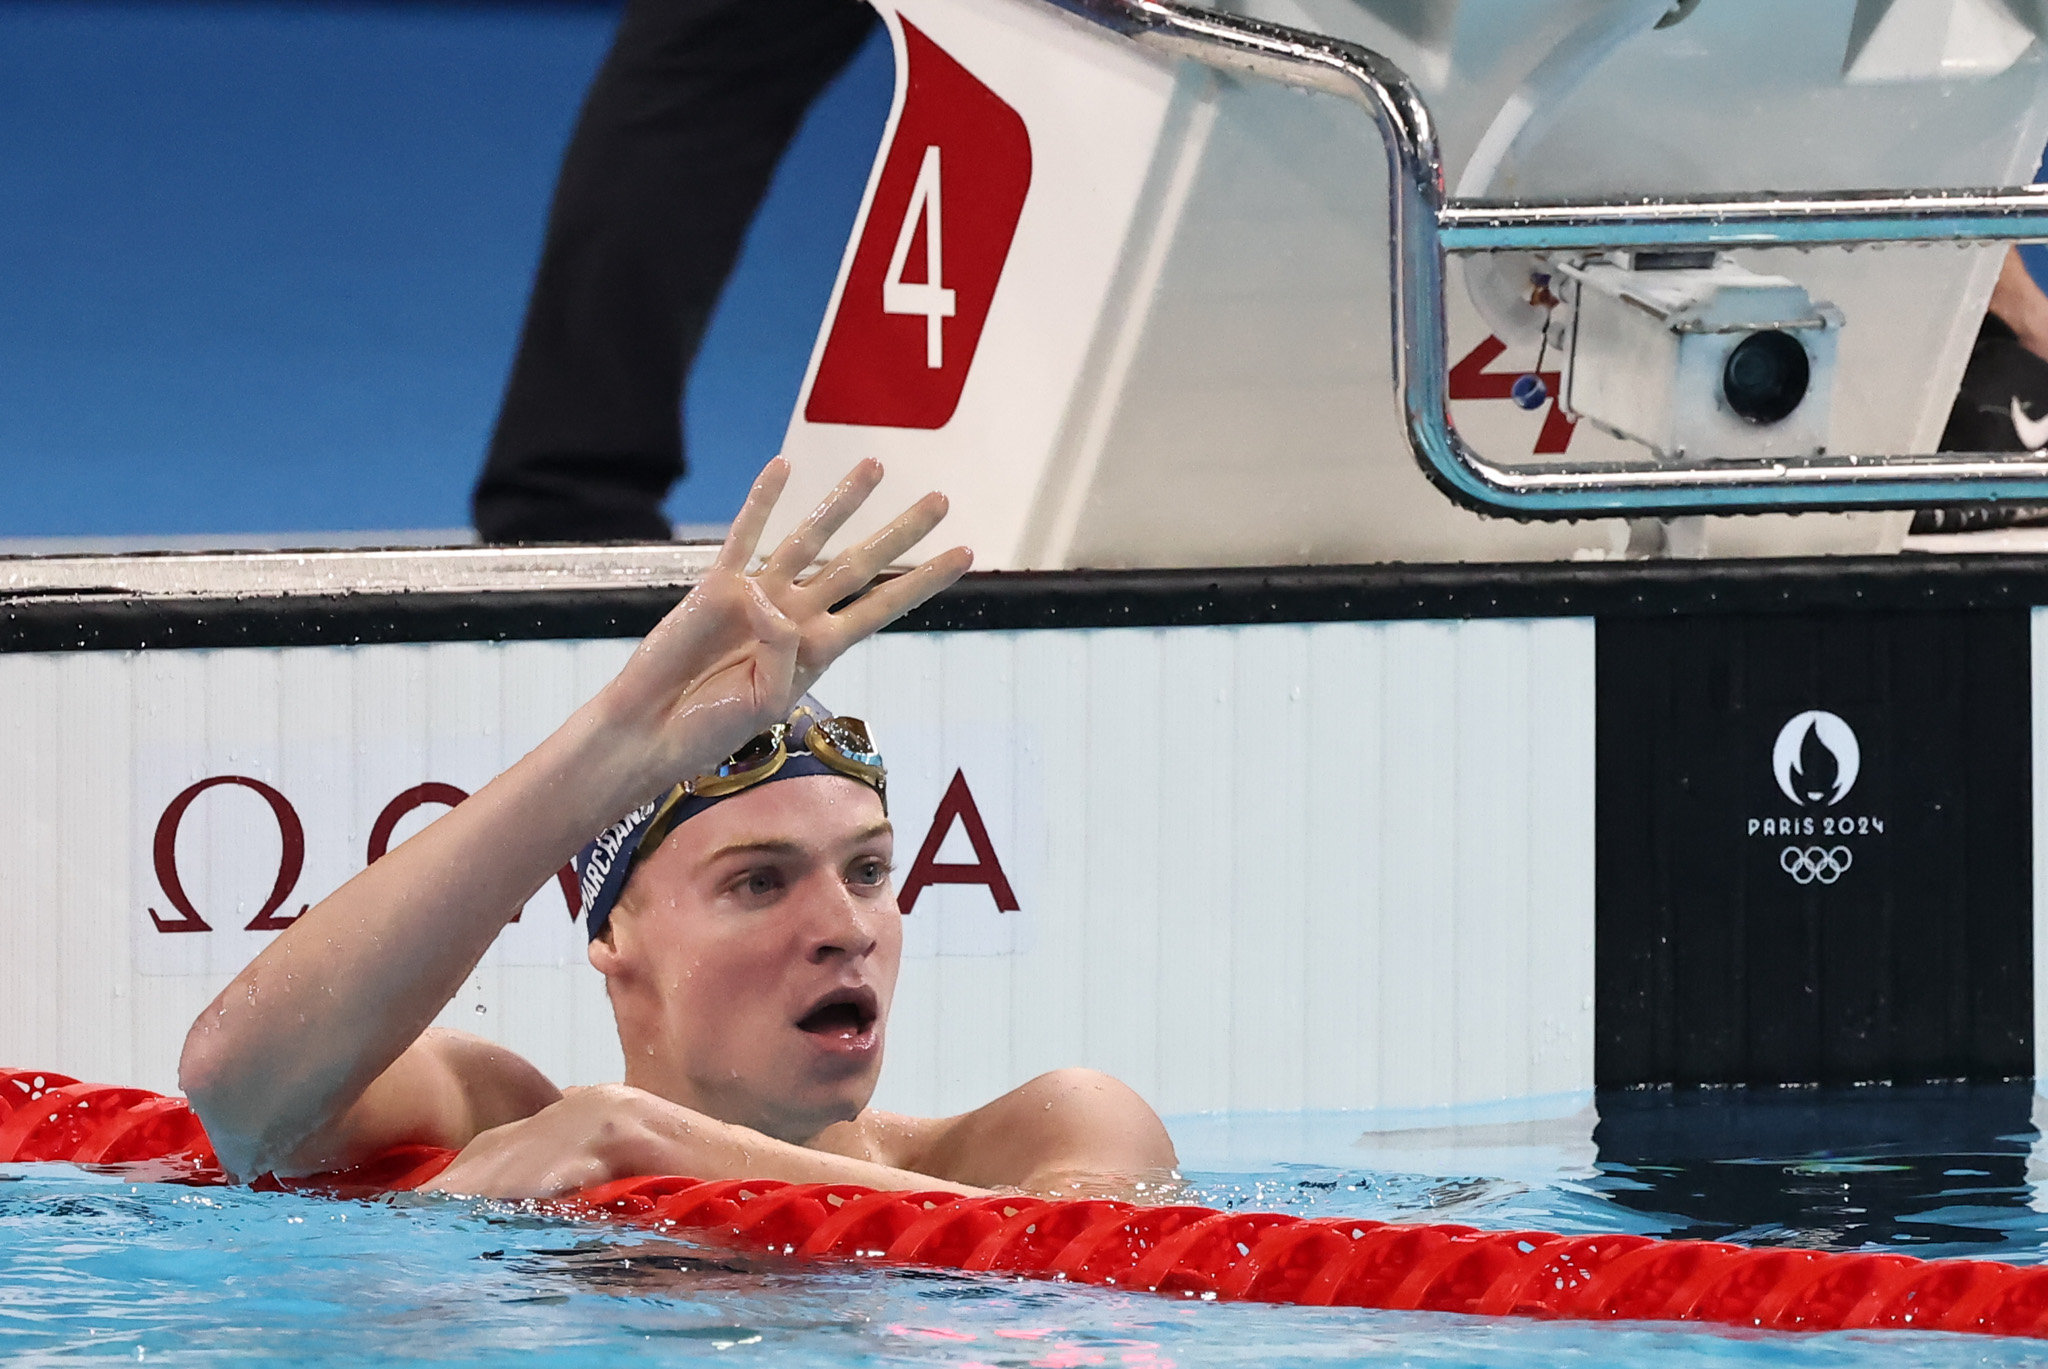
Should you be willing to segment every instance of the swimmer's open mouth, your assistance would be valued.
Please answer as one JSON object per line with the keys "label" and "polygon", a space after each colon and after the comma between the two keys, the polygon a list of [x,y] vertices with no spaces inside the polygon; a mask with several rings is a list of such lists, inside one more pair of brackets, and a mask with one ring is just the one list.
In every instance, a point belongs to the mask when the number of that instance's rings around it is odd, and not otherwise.
{"label": "swimmer's open mouth", "polygon": [[872,989],[865,987],[836,990],[822,998],[808,1013],[797,1021],[797,1028],[808,1033],[858,1038],[872,1028],[879,1016],[878,997]]}

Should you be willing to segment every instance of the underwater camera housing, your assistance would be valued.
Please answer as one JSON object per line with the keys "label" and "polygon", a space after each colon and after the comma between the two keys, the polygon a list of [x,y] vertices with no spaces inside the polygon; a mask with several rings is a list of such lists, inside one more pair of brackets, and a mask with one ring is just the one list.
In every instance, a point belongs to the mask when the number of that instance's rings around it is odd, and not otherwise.
{"label": "underwater camera housing", "polygon": [[1562,403],[1575,416],[1613,434],[1642,443],[1669,460],[1784,458],[1825,453],[1841,313],[1787,278],[1755,273],[1712,251],[1636,251],[1558,264],[1560,308],[1552,321],[1552,343],[1563,352]]}

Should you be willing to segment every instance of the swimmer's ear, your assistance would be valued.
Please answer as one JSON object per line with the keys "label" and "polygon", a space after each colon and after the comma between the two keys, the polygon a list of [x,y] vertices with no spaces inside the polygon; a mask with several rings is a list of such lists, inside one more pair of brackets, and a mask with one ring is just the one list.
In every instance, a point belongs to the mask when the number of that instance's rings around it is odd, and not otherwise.
{"label": "swimmer's ear", "polygon": [[590,941],[587,951],[587,955],[591,966],[609,979],[621,965],[621,956],[614,939],[617,922],[617,908],[598,937]]}
{"label": "swimmer's ear", "polygon": [[629,928],[622,943],[619,928],[630,919],[637,904],[637,888],[632,877],[620,893],[601,933],[588,944],[587,953],[590,964],[610,980],[627,967],[627,958],[633,934]]}

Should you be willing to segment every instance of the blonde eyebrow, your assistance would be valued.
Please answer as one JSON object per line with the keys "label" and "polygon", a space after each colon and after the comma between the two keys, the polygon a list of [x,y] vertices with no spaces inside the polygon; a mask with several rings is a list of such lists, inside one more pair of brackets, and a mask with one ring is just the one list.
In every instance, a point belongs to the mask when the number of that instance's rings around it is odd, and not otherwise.
{"label": "blonde eyebrow", "polygon": [[759,840],[733,843],[716,849],[705,858],[705,864],[711,864],[734,855],[757,854],[802,855],[806,849],[799,843],[788,840]]}
{"label": "blonde eyebrow", "polygon": [[[709,865],[734,855],[761,854],[796,856],[807,854],[806,848],[800,842],[784,839],[763,839],[759,840],[737,842],[718,848],[705,857],[704,864]],[[884,820],[867,827],[855,835],[848,844],[857,846],[885,834],[893,834],[893,824]]]}

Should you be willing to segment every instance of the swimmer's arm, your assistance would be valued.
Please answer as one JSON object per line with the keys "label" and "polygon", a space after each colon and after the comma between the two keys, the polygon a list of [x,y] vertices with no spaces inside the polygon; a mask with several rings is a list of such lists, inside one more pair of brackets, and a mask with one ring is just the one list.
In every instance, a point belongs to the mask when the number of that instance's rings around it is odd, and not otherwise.
{"label": "swimmer's arm", "polygon": [[706,1115],[625,1084],[572,1089],[557,1104],[533,1116],[480,1134],[426,1189],[502,1199],[551,1198],[634,1176],[681,1175],[705,1180],[758,1179],[802,1183],[844,1183],[885,1190],[944,1191],[980,1197],[986,1190],[952,1180],[790,1143]]}
{"label": "swimmer's arm", "polygon": [[[786,711],[843,650],[958,579],[972,559],[958,548],[863,593],[876,574],[923,538],[946,512],[943,498],[933,494],[805,580],[817,552],[881,479],[880,465],[865,461],[754,571],[748,566],[789,467],[777,459],[752,489],[712,570],[641,644],[619,675],[526,757],[294,921],[199,1015],[186,1039],[178,1075],[230,1175],[303,1172],[302,1157],[345,1149],[344,1120],[419,1039],[512,916],[593,835],[682,776],[701,773]],[[445,1106],[432,1070],[414,1076],[407,1065],[374,1107],[389,1130],[434,1125],[430,1112]]]}
{"label": "swimmer's arm", "polygon": [[179,1080],[207,1129],[225,1170],[238,1177],[309,1172],[304,1157],[349,1151],[346,1119],[386,1072],[398,1070],[369,1105],[386,1133],[434,1129],[456,1146],[468,1138],[446,1127],[448,1068],[466,1079],[467,1057],[430,1051],[400,1063],[470,973],[511,916],[596,831],[633,806],[653,783],[631,760],[636,730],[609,715],[613,703],[602,694],[515,766],[348,882],[279,935],[201,1014],[186,1039]]}
{"label": "swimmer's arm", "polygon": [[905,1160],[912,1168],[985,1189],[1015,1189],[1048,1196],[1144,1197],[1175,1181],[1177,1159],[1170,1137],[1155,1111],[1132,1089],[1107,1074],[1085,1069],[1063,1069],[1042,1075],[979,1109],[935,1124],[929,1140]]}
{"label": "swimmer's arm", "polygon": [[537,1113],[563,1098],[562,1091],[533,1065],[505,1047],[469,1033],[443,1028],[428,1028],[331,1126],[324,1128],[285,1161],[287,1173],[332,1172],[362,1163],[397,1145],[418,1144],[459,1150],[482,1132]]}

